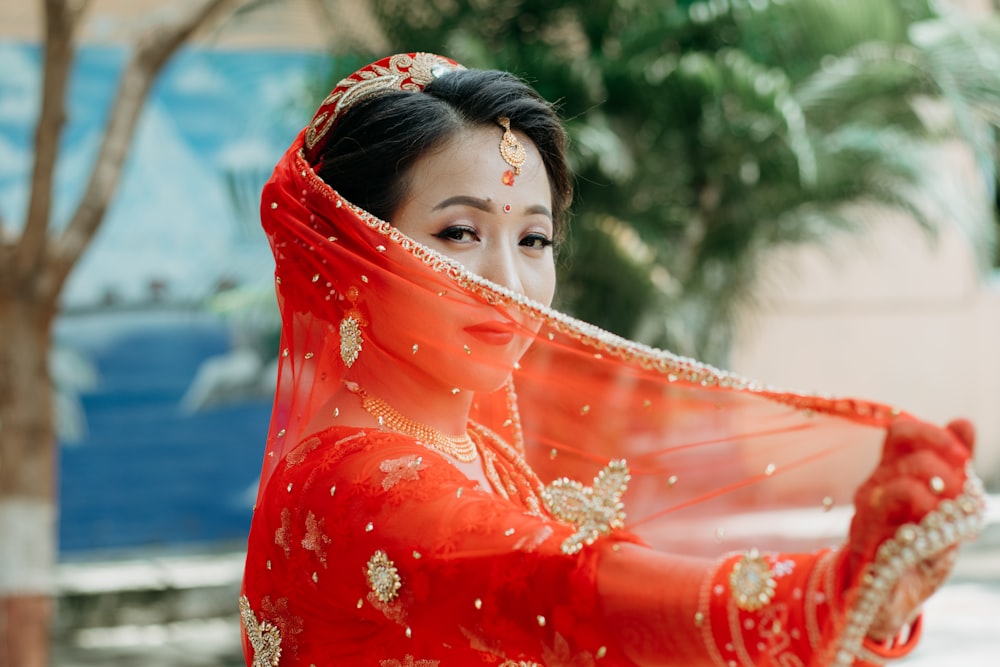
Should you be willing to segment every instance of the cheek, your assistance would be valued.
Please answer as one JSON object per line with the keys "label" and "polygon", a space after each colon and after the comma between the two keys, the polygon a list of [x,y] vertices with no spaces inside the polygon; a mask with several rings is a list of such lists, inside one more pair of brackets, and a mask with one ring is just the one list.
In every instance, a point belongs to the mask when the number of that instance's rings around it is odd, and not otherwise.
{"label": "cheek", "polygon": [[533,279],[531,286],[526,291],[528,297],[546,306],[551,306],[554,297],[556,286],[556,271],[554,261],[547,261],[544,267],[540,267]]}

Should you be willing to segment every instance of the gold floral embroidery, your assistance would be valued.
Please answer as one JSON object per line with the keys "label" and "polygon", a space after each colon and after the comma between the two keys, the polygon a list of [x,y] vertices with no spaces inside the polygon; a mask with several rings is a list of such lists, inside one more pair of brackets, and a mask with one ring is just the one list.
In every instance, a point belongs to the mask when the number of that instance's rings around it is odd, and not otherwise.
{"label": "gold floral embroidery", "polygon": [[286,455],[285,460],[286,468],[291,468],[299,464],[305,459],[308,454],[321,445],[323,441],[317,437],[310,437],[297,446],[290,452]]}
{"label": "gold floral embroidery", "polygon": [[505,662],[501,663],[499,667],[542,667],[539,663],[526,661],[522,661],[506,660]]}
{"label": "gold floral embroidery", "polygon": [[374,608],[383,614],[385,618],[401,626],[405,626],[407,619],[407,613],[401,602],[397,602],[388,603],[381,601],[375,592],[369,592],[365,598],[368,602]]}
{"label": "gold floral embroidery", "polygon": [[301,546],[306,550],[314,552],[325,569],[327,565],[326,553],[323,549],[325,545],[329,544],[331,540],[327,535],[323,533],[323,519],[318,520],[311,510],[306,517],[306,528],[305,535],[301,542]]}
{"label": "gold floral embroidery", "polygon": [[382,482],[382,488],[387,491],[400,481],[414,481],[419,479],[419,471],[423,470],[427,466],[423,462],[422,457],[415,455],[410,455],[401,458],[386,460],[380,463],[379,468],[386,476]]}
{"label": "gold floral embroidery", "polygon": [[393,563],[384,551],[378,549],[367,562],[367,576],[371,589],[380,602],[387,603],[393,601],[398,595],[398,591],[401,586],[401,580]]}
{"label": "gold floral embroidery", "polygon": [[388,659],[380,661],[380,667],[438,667],[441,661],[428,659],[416,659],[411,655],[406,655],[402,661],[395,659]]}
{"label": "gold floral embroidery", "polygon": [[290,546],[288,542],[290,533],[291,511],[287,508],[283,508],[280,515],[281,521],[281,525],[275,532],[274,543],[282,548],[286,558],[290,558]]}
{"label": "gold floral embroidery", "polygon": [[743,555],[734,566],[729,577],[732,594],[737,606],[744,611],[755,611],[769,604],[775,595],[776,584],[775,575],[766,559],[754,549]]}
{"label": "gold floral embroidery", "polygon": [[242,623],[249,642],[253,650],[253,661],[251,667],[278,667],[281,653],[281,635],[279,629],[267,621],[258,621],[246,596],[240,596],[239,605]]}
{"label": "gold floral embroidery", "polygon": [[[574,667],[595,667],[596,663],[595,654],[582,650],[571,645],[565,636],[557,632],[554,636],[551,643],[546,642],[542,647],[542,665],[570,665]],[[530,663],[523,664],[531,666],[536,663]]]}
{"label": "gold floral embroidery", "polygon": [[625,493],[630,476],[625,460],[617,460],[609,463],[595,479],[592,487],[586,487],[577,481],[564,478],[554,481],[541,491],[542,500],[549,512],[557,518],[573,524],[579,529],[562,543],[561,550],[568,555],[579,552],[585,544],[592,544],[599,536],[624,526],[625,514],[621,497]]}

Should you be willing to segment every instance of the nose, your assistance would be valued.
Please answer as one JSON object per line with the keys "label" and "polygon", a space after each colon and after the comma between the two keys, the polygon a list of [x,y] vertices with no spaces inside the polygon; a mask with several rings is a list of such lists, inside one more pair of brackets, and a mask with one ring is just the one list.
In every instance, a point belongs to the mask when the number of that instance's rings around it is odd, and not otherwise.
{"label": "nose", "polygon": [[479,274],[483,277],[512,291],[519,294],[524,294],[524,288],[521,278],[516,252],[504,246],[492,246],[483,253]]}

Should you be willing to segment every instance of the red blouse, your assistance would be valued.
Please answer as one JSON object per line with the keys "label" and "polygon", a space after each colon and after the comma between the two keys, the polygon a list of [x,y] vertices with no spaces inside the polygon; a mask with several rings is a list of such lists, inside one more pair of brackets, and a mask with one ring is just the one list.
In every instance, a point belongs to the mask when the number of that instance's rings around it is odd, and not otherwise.
{"label": "red blouse", "polygon": [[810,554],[734,554],[716,562],[657,553],[623,530],[584,540],[578,526],[555,517],[564,515],[514,483],[516,462],[507,451],[481,450],[497,469],[493,489],[483,489],[438,453],[404,434],[336,426],[302,442],[276,470],[255,512],[250,534],[241,607],[245,656],[249,666],[358,666],[403,667],[575,665],[796,666],[827,663],[825,656],[840,620],[842,558],[834,550]]}

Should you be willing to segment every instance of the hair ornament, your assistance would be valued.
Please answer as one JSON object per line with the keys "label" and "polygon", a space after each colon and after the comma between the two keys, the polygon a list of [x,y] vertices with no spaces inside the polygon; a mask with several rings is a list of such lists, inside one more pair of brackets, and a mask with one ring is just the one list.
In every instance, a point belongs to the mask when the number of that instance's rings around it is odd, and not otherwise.
{"label": "hair ornament", "polygon": [[359,103],[378,96],[399,91],[419,92],[433,80],[447,73],[465,68],[455,61],[435,54],[417,52],[392,55],[373,63],[342,79],[329,95],[325,98],[306,130],[304,140],[304,154],[310,164],[316,165],[323,148],[323,140],[340,117],[350,108]]}
{"label": "hair ornament", "polygon": [[499,146],[501,156],[508,165],[513,169],[513,173],[509,170],[504,173],[503,178],[504,185],[512,186],[514,182],[513,176],[520,175],[520,170],[526,160],[526,151],[511,130],[510,125],[510,118],[503,116],[497,118],[498,124],[505,129]]}

